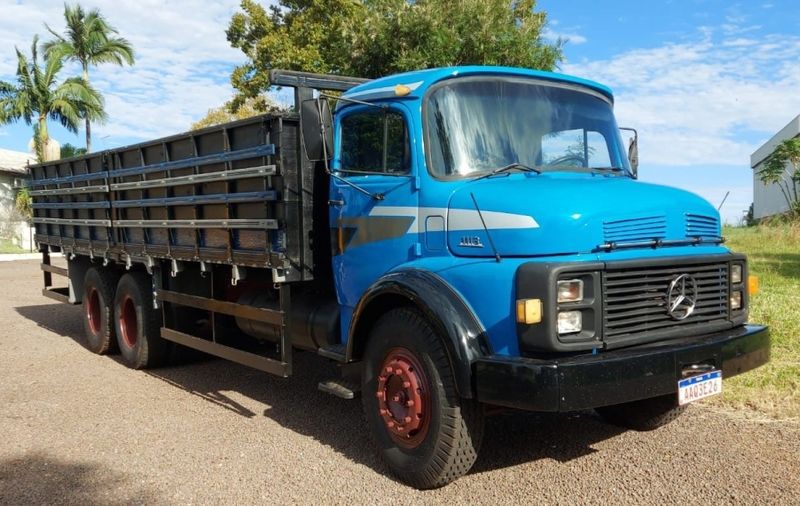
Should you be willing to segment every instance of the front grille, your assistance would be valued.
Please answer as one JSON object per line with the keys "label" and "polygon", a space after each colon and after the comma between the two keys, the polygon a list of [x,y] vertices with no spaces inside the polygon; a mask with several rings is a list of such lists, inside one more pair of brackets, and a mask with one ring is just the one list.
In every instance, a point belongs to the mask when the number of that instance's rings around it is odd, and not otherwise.
{"label": "front grille", "polygon": [[686,213],[686,226],[685,231],[687,237],[716,237],[720,236],[719,220],[715,217],[696,214]]}
{"label": "front grille", "polygon": [[[724,322],[729,318],[728,299],[728,263],[712,263],[617,269],[611,268],[604,272],[602,278],[603,303],[603,335],[606,342],[635,340],[639,336],[655,337],[660,334],[675,333],[676,328],[685,328],[687,332],[714,322]],[[668,293],[672,280],[685,273],[695,279],[697,291],[695,311],[684,320],[676,320],[668,314]]]}
{"label": "front grille", "polygon": [[656,239],[664,239],[666,236],[666,223],[665,218],[662,214],[661,216],[649,216],[609,221],[605,221],[603,225],[604,241],[607,243],[620,242],[632,242]]}

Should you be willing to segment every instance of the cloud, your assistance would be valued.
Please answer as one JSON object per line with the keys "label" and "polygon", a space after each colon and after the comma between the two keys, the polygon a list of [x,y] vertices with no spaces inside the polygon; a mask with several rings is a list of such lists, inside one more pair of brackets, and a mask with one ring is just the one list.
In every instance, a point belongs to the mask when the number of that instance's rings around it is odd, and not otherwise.
{"label": "cloud", "polygon": [[3,129],[4,130],[0,130],[0,137],[7,136],[9,135],[8,131]]}
{"label": "cloud", "polygon": [[[116,137],[137,140],[167,135],[185,130],[209,109],[221,105],[233,94],[228,78],[234,66],[243,61],[243,54],[229,46],[224,31],[231,16],[238,8],[239,0],[226,0],[200,3],[190,0],[121,2],[91,0],[81,2],[86,9],[97,7],[133,46],[136,52],[136,64],[132,67],[100,66],[92,70],[91,81],[105,96],[109,122],[94,129],[96,139],[105,138],[111,148]],[[42,0],[34,2],[23,1],[4,6],[0,26],[0,79],[13,80],[16,66],[16,57],[12,48],[16,46],[28,53],[33,33],[40,33],[43,39],[50,38],[43,25],[46,21],[57,33],[63,30],[63,0]],[[68,66],[63,76],[79,71],[75,66]]]}
{"label": "cloud", "polygon": [[796,63],[800,57],[800,36],[771,34],[750,39],[723,27],[702,27],[688,40],[646,49],[634,49],[605,60],[564,64],[564,72],[588,77],[609,85],[615,90],[617,116],[621,125],[639,128],[641,141],[640,157],[643,165],[681,166],[704,165],[749,166],[749,154],[800,112],[800,96],[797,92],[800,70]]}

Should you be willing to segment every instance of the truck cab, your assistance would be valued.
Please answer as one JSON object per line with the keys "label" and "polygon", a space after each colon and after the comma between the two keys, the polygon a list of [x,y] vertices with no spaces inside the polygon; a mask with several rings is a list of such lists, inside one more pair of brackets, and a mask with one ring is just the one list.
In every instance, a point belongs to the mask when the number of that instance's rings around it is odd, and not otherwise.
{"label": "truck cab", "polygon": [[[408,73],[368,82],[351,89],[336,101],[329,135],[330,211],[334,276],[347,361],[365,361],[364,389],[365,409],[375,420],[374,430],[387,432],[386,444],[404,445],[420,427],[415,420],[425,412],[401,406],[427,378],[407,372],[423,363],[425,352],[408,346],[372,351],[376,326],[392,312],[407,311],[424,319],[443,341],[458,397],[485,404],[540,411],[569,411],[595,408],[608,419],[634,428],[654,428],[675,417],[689,400],[719,391],[722,379],[761,365],[769,356],[768,329],[747,324],[749,297],[746,259],[724,248],[719,212],[707,201],[687,191],[637,181],[635,146],[625,145],[614,116],[612,91],[598,83],[559,74],[503,67],[457,67]],[[390,321],[398,335],[413,329],[399,316]],[[411,388],[391,386],[396,377]]]}

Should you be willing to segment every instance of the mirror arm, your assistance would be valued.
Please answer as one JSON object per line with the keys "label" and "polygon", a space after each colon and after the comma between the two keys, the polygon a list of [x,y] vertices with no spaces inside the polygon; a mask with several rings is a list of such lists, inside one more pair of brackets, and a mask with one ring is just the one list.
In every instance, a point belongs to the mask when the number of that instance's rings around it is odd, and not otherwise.
{"label": "mirror arm", "polygon": [[356,104],[363,105],[384,110],[389,109],[388,105],[382,104],[375,104],[370,102],[349,98],[341,96],[337,96],[324,93],[320,93],[319,97],[334,100],[339,100],[350,103]]}
{"label": "mirror arm", "polygon": [[329,166],[328,152],[326,130],[325,122],[322,118],[322,109],[321,102],[317,98],[317,106],[319,114],[320,120],[320,129],[322,149],[322,156],[324,163],[324,168],[326,173],[331,174]]}
{"label": "mirror arm", "polygon": [[331,177],[341,182],[367,196],[375,200],[381,201],[385,199],[385,195],[382,193],[372,193],[360,186],[332,172],[326,168],[325,170],[327,174]]}

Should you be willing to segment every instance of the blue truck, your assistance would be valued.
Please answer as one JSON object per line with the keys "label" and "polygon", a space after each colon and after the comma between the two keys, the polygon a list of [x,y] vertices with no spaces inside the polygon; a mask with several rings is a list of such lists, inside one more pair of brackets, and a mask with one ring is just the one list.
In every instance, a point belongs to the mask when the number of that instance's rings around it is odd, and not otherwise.
{"label": "blue truck", "polygon": [[[44,296],[82,306],[87,348],[96,353],[120,352],[124,363],[136,369],[168,364],[173,349],[189,347],[280,376],[291,376],[293,352],[313,352],[337,363],[341,374],[319,384],[319,389],[346,399],[361,398],[367,425],[387,466],[403,481],[418,488],[441,487],[469,471],[478,455],[487,405],[548,413],[595,409],[608,422],[640,430],[654,429],[677,417],[688,403],[720,392],[723,380],[766,363],[770,347],[768,328],[748,323],[749,279],[746,258],[724,248],[719,214],[708,202],[688,192],[637,181],[638,139],[625,144],[614,116],[612,91],[598,83],[570,76],[517,68],[469,66],[424,70],[371,80],[272,70],[271,83],[295,89],[295,109],[30,168],[36,238],[43,255]],[[66,255],[67,269],[50,263],[53,251]],[[54,286],[54,274],[67,277],[67,286]]]}

